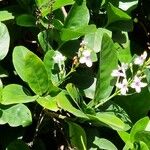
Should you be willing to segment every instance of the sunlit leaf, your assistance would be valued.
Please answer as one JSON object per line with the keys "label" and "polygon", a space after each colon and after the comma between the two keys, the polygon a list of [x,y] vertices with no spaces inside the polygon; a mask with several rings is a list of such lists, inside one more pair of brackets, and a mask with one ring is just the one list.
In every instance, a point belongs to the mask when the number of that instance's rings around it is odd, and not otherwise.
{"label": "sunlit leaf", "polygon": [[16,46],[13,52],[13,63],[16,70],[18,74],[24,81],[28,83],[31,89],[37,94],[41,95],[45,93],[48,90],[49,86],[48,79],[48,75],[44,65],[40,58],[26,48],[22,46]]}
{"label": "sunlit leaf", "polygon": [[[112,76],[111,75],[112,70],[116,68],[118,63],[116,52],[114,48],[114,44],[113,42],[107,34],[104,34],[102,42],[102,46],[100,54],[99,67],[99,71],[97,77],[96,89],[94,101],[97,103],[103,101],[101,100],[106,98],[111,94],[113,87],[113,85],[111,85]],[[111,60],[111,64],[110,62]]]}
{"label": "sunlit leaf", "polygon": [[10,106],[5,106],[7,107],[0,106],[0,110],[2,111],[2,114],[0,118],[0,122],[3,121],[4,123],[8,123],[10,126],[14,127],[18,126],[22,126],[24,127],[30,125],[32,121],[32,118],[30,110],[23,104],[16,104],[18,105]]}
{"label": "sunlit leaf", "polygon": [[0,60],[2,60],[7,54],[9,49],[10,39],[9,33],[7,28],[6,25],[0,22]]}
{"label": "sunlit leaf", "polygon": [[2,92],[2,99],[1,104],[7,105],[10,104],[25,103],[32,102],[36,100],[37,96],[30,96],[26,94],[25,93],[25,89],[20,85],[14,84],[10,84],[6,86],[5,86]]}

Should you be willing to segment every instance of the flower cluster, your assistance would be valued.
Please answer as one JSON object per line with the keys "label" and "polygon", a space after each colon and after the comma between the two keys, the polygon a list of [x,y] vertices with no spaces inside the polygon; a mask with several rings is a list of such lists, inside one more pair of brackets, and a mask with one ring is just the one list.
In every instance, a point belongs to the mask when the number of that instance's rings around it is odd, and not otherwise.
{"label": "flower cluster", "polygon": [[[146,61],[147,56],[147,52],[145,50],[144,52],[141,56],[137,56],[133,61],[133,63],[128,64],[120,63],[122,64],[118,66],[118,69],[113,70],[111,74],[111,76],[116,77],[117,77],[117,81],[116,85],[117,89],[121,95],[126,95],[129,90],[129,88],[135,89],[134,90],[138,93],[142,92],[141,91],[141,87],[142,88],[147,86],[147,83],[142,82],[142,79],[146,77],[145,76],[143,70],[143,69],[148,67],[147,65],[150,63],[146,63],[150,60]],[[129,68],[132,74],[132,77],[127,77],[126,73]],[[133,65],[135,65],[139,66],[137,71],[133,72],[132,69],[133,71]]]}
{"label": "flower cluster", "polygon": [[91,67],[92,66],[91,51],[89,49],[88,50],[86,46],[87,42],[83,41],[80,43],[81,48],[80,46],[78,54],[79,62],[79,63],[84,64],[85,63],[87,67]]}
{"label": "flower cluster", "polygon": [[60,78],[63,78],[64,77],[66,72],[65,71],[65,63],[64,63],[66,59],[66,57],[62,55],[59,51],[55,51],[55,53],[53,57],[54,63],[56,63],[57,64],[59,68],[59,72]]}

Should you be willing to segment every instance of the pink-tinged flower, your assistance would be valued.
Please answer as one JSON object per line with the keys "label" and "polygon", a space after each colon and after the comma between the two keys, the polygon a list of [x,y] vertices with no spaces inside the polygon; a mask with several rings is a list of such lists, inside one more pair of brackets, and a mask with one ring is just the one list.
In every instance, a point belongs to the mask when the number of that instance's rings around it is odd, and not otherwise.
{"label": "pink-tinged flower", "polygon": [[84,50],[82,53],[82,55],[79,60],[79,61],[82,65],[84,63],[89,67],[91,67],[92,66],[91,53],[89,50]]}
{"label": "pink-tinged flower", "polygon": [[148,86],[147,85],[147,83],[145,83],[141,82],[141,81],[140,77],[135,76],[133,82],[131,84],[131,88],[134,88],[137,93],[140,93],[141,92],[141,88],[144,87]]}
{"label": "pink-tinged flower", "polygon": [[60,64],[61,64],[65,61],[66,57],[61,54],[60,52],[56,51],[54,56],[53,59],[55,63]]}
{"label": "pink-tinged flower", "polygon": [[145,61],[147,56],[147,52],[145,50],[142,55],[137,57],[136,59],[135,57],[134,64],[141,66],[143,65],[144,61]]}
{"label": "pink-tinged flower", "polygon": [[128,83],[127,79],[123,79],[121,83],[117,83],[116,86],[116,87],[120,89],[121,95],[126,95],[126,94],[128,91]]}
{"label": "pink-tinged flower", "polygon": [[116,77],[126,77],[126,72],[125,74],[126,69],[127,71],[128,65],[124,63],[122,63],[120,67],[118,64],[118,69],[113,70],[111,74],[111,76]]}

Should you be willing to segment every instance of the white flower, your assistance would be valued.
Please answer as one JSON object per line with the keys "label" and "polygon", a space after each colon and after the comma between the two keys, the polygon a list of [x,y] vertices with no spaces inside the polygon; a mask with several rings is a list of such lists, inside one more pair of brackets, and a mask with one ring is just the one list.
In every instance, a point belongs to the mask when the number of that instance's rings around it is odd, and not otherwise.
{"label": "white flower", "polygon": [[147,52],[145,50],[142,55],[137,57],[136,59],[135,57],[134,64],[141,66],[142,66],[147,56]]}
{"label": "white flower", "polygon": [[128,92],[128,83],[127,79],[122,79],[124,80],[120,83],[117,83],[116,86],[117,87],[120,89],[122,95],[126,95],[126,92]]}
{"label": "white flower", "polygon": [[147,86],[147,83],[145,83],[141,82],[141,81],[140,77],[135,76],[133,82],[131,84],[131,88],[134,88],[138,94],[139,93],[141,92],[141,88]]}
{"label": "white flower", "polygon": [[61,52],[56,51],[55,56],[53,58],[54,62],[58,64],[62,64],[65,60],[67,58],[60,53]]}
{"label": "white flower", "polygon": [[82,55],[79,60],[79,61],[82,65],[84,63],[89,67],[91,67],[92,66],[91,53],[89,50],[84,50],[82,53]]}
{"label": "white flower", "polygon": [[80,44],[80,46],[84,47],[85,46],[87,45],[87,42],[83,40],[82,41]]}
{"label": "white flower", "polygon": [[126,72],[125,74],[126,69],[127,71],[128,65],[124,63],[122,63],[120,67],[118,64],[118,69],[113,70],[111,74],[111,76],[116,77],[126,77]]}

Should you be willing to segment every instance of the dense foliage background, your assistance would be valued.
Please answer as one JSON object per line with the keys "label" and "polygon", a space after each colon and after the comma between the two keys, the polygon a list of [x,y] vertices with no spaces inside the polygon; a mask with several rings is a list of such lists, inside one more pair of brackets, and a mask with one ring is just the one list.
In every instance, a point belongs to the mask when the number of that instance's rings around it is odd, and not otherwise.
{"label": "dense foliage background", "polygon": [[[103,149],[108,150],[150,150],[150,122],[149,118],[150,102],[150,72],[149,68],[150,32],[150,0],[12,0],[0,0],[0,103],[0,150],[37,150],[58,149],[99,150]],[[124,94],[116,83],[122,81],[122,77],[113,77],[111,72],[121,65],[126,62],[129,69],[125,69],[129,84]],[[135,82],[132,78],[137,75],[138,76],[142,75],[143,88],[141,88],[141,92],[133,91],[131,82]],[[142,60],[141,64],[137,65],[134,60]]]}

